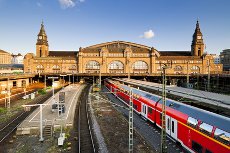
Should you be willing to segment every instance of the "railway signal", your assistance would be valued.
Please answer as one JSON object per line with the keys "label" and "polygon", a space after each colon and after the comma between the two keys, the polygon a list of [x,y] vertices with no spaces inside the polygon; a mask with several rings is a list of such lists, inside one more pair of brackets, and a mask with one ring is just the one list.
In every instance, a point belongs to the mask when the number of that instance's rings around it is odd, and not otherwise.
{"label": "railway signal", "polygon": [[48,77],[48,79],[52,79],[52,85],[53,95],[52,98],[53,96],[53,101],[55,101],[54,92],[54,79],[58,79],[58,77]]}
{"label": "railway signal", "polygon": [[129,97],[130,95],[129,108],[129,153],[133,153],[133,98],[132,87],[128,86],[130,87],[130,93]]}
{"label": "railway signal", "polygon": [[166,76],[166,69],[169,68],[170,68],[170,67],[164,64],[164,66],[162,66],[163,71],[162,76],[163,74],[162,78],[163,82],[162,83],[162,119],[161,117],[162,122],[161,137],[161,153],[167,153],[166,138],[166,81],[167,83]]}

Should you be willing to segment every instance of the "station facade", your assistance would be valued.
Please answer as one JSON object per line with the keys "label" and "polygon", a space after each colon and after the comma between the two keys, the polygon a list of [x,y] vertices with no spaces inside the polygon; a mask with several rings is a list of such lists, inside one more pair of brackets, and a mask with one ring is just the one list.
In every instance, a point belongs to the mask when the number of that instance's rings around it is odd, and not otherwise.
{"label": "station facade", "polygon": [[40,31],[38,35],[36,46],[36,55],[32,53],[27,53],[24,58],[24,73],[52,73],[61,74],[66,73],[77,74],[90,73],[94,74],[101,73],[110,75],[122,75],[126,74],[135,75],[148,75],[153,76],[162,73],[162,67],[166,65],[169,67],[165,73],[176,75],[197,74],[208,74],[209,72],[221,73],[223,68],[221,64],[215,64],[212,56],[204,52],[205,48],[203,37],[199,26],[199,22],[197,20],[196,26],[191,45],[191,51],[159,51],[153,47],[143,45],[124,41],[113,41],[90,46],[84,48],[80,47],[78,51],[49,51],[48,39],[44,28],[44,24],[42,22]]}

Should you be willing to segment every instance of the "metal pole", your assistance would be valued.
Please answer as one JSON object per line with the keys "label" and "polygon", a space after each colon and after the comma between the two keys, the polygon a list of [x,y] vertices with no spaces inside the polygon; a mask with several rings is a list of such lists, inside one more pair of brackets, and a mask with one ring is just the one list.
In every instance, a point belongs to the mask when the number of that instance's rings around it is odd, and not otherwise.
{"label": "metal pole", "polygon": [[133,98],[132,87],[128,86],[130,87],[130,93],[129,97],[130,95],[129,108],[129,153],[133,153]]}
{"label": "metal pole", "polygon": [[45,85],[45,91],[46,89],[46,74],[44,79],[45,81],[44,80]]}
{"label": "metal pole", "polygon": [[55,98],[54,95],[54,78],[52,78],[52,86],[53,94],[52,98],[53,96],[53,102]]}
{"label": "metal pole", "polygon": [[165,85],[166,87],[166,75],[165,73],[166,67],[163,67],[163,76],[162,91],[162,102],[163,100],[162,109],[162,122],[161,137],[161,153],[167,153],[166,138],[166,126],[165,128],[166,122],[165,124],[166,118],[165,120],[166,116],[166,92],[165,87],[166,89]]}
{"label": "metal pole", "polygon": [[5,108],[7,108],[7,104],[6,93],[5,94]]}
{"label": "metal pole", "polygon": [[101,65],[100,65],[99,78],[99,87],[101,91]]}
{"label": "metal pole", "polygon": [[210,60],[208,60],[208,91],[210,91]]}
{"label": "metal pole", "polygon": [[188,89],[189,86],[189,69],[188,65],[189,61],[187,61],[187,84],[186,85]]}
{"label": "metal pole", "polygon": [[40,140],[38,140],[42,142],[44,140],[43,135],[43,130],[42,117],[42,105],[40,105]]}
{"label": "metal pole", "polygon": [[73,74],[73,86],[74,84],[74,72]]}
{"label": "metal pole", "polygon": [[128,79],[130,79],[130,62],[128,62]]}
{"label": "metal pole", "polygon": [[9,77],[7,82],[8,94],[8,107],[10,110],[10,90],[9,81]]}

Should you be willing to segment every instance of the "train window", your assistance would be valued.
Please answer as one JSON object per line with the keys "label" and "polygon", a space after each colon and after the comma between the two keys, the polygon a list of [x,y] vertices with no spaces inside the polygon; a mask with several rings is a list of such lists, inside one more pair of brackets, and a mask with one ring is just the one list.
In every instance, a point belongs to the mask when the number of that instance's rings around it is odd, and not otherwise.
{"label": "train window", "polygon": [[230,145],[230,133],[224,131],[220,129],[216,128],[215,132],[214,133],[214,138],[219,141],[223,143],[228,145],[229,143]]}
{"label": "train window", "polygon": [[210,125],[205,123],[201,123],[199,127],[199,130],[204,133],[210,135],[211,135],[211,133],[213,128],[214,127]]}
{"label": "train window", "polygon": [[170,121],[168,117],[167,122],[167,127],[169,131],[170,128]]}
{"label": "train window", "polygon": [[146,95],[147,98],[151,98],[151,95],[147,94]]}
{"label": "train window", "polygon": [[162,113],[160,113],[160,120],[162,120]]}
{"label": "train window", "polygon": [[188,120],[188,125],[194,128],[197,128],[195,127],[199,124],[198,123],[197,119],[195,119],[191,117],[189,117]]}
{"label": "train window", "polygon": [[193,141],[192,142],[192,149],[198,153],[202,153],[202,146],[199,144]]}
{"label": "train window", "polygon": [[148,110],[149,114],[152,114],[152,108],[150,107],[148,107]]}
{"label": "train window", "polygon": [[133,104],[134,109],[137,110],[137,105]]}
{"label": "train window", "polygon": [[174,121],[172,121],[172,131],[174,134]]}
{"label": "train window", "polygon": [[206,149],[205,153],[212,153],[210,150]]}

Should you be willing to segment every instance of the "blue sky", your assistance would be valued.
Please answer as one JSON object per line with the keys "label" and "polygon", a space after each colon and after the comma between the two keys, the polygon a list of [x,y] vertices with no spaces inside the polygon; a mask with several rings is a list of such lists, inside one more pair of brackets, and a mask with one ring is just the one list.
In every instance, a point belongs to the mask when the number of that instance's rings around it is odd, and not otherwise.
{"label": "blue sky", "polygon": [[197,18],[199,19],[201,29],[206,46],[207,53],[214,53],[219,54],[223,49],[230,48],[230,0],[0,0],[0,48],[9,52],[26,54],[28,52],[35,52],[35,46],[41,22],[43,19],[48,38],[50,50],[77,50],[81,47],[85,47],[96,44],[111,41],[120,40],[138,43],[153,47],[159,50],[182,50],[180,51],[190,50],[191,43]]}

